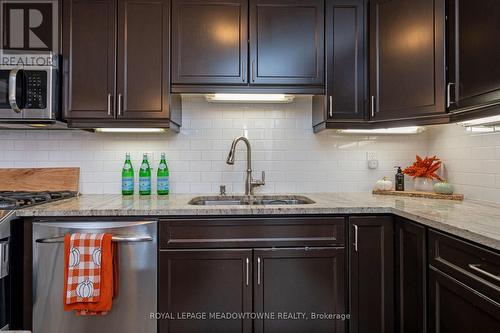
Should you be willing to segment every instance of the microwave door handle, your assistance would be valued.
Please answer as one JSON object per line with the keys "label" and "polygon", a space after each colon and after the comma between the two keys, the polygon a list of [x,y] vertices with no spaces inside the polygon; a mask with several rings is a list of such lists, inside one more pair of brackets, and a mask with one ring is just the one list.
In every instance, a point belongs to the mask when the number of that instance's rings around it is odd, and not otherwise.
{"label": "microwave door handle", "polygon": [[21,108],[18,106],[16,98],[17,79],[17,75],[20,70],[21,69],[15,68],[10,71],[9,76],[9,94],[8,92],[9,103],[13,111],[17,113],[21,113]]}

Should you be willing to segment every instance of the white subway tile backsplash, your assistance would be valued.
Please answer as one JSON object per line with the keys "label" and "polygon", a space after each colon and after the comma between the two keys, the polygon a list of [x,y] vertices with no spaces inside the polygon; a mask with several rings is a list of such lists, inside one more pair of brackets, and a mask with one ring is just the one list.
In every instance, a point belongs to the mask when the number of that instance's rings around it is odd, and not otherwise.
{"label": "white subway tile backsplash", "polygon": [[443,160],[444,166],[442,170],[442,175],[450,182],[454,184],[457,192],[464,193],[467,198],[482,200],[500,203],[500,133],[490,133],[480,134],[468,132],[461,126],[454,124],[449,125],[439,126],[430,128],[428,132],[428,153],[432,155],[436,154]]}
{"label": "white subway tile backsplash", "polygon": [[[228,193],[243,193],[246,167],[246,152],[242,142],[238,147],[235,165],[231,166],[224,163],[232,141],[237,136],[246,135],[252,142],[254,178],[260,178],[261,171],[266,171],[266,186],[256,189],[256,193],[369,191],[376,180],[384,176],[393,177],[395,165],[407,165],[413,161],[415,154],[427,154],[429,134],[405,136],[340,135],[331,130],[314,135],[311,124],[311,97],[297,96],[295,102],[287,104],[253,104],[209,103],[201,96],[183,96],[183,125],[181,133],[142,134],[92,133],[77,130],[57,131],[44,130],[30,131],[0,130],[0,167],[40,167],[79,166],[81,170],[81,193],[120,193],[121,171],[126,151],[131,153],[136,174],[144,152],[148,153],[155,169],[162,151],[166,153],[171,173],[171,192],[176,193],[218,193],[220,184],[225,184]],[[443,142],[442,149],[436,152],[450,157],[446,162],[450,167],[450,181],[457,174],[463,175],[460,179],[474,179],[467,176],[474,167],[471,150],[483,159],[481,166],[477,167],[478,174],[485,175],[487,180],[475,180],[493,190],[499,187],[499,173],[495,172],[500,156],[500,144],[495,145],[495,137],[475,138],[473,143],[469,143],[468,138],[455,135],[468,149],[431,131],[433,137]],[[376,170],[367,169],[366,155],[368,151],[377,153],[380,167]],[[470,189],[479,194],[482,187],[468,181],[459,184],[460,188]],[[455,164],[454,160],[471,161],[471,165],[460,163]]]}

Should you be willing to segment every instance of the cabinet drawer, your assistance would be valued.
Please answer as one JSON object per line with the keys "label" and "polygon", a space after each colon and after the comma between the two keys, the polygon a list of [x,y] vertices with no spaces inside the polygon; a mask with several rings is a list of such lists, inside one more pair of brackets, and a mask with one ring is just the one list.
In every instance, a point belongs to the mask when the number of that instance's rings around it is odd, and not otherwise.
{"label": "cabinet drawer", "polygon": [[434,267],[497,301],[500,301],[500,254],[441,233],[430,229],[429,234],[429,263]]}
{"label": "cabinet drawer", "polygon": [[345,218],[341,217],[322,218],[307,217],[309,218],[232,218],[182,219],[162,220],[160,224],[160,248],[210,248],[233,247],[290,247],[313,246],[344,246],[344,228]]}

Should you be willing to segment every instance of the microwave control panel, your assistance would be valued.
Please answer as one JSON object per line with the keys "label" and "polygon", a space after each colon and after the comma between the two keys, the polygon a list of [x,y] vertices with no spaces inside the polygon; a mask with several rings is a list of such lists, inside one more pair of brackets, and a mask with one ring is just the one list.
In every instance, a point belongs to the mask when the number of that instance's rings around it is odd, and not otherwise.
{"label": "microwave control panel", "polygon": [[26,70],[26,100],[25,109],[45,109],[47,106],[47,71]]}

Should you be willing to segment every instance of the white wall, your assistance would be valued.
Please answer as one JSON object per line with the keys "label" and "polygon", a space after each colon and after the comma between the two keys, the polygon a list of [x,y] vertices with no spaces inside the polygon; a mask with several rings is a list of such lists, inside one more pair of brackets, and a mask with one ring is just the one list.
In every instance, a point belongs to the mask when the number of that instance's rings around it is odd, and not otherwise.
{"label": "white wall", "polygon": [[[217,104],[209,103],[199,96],[188,96],[183,99],[183,125],[181,133],[147,134],[125,134],[91,133],[80,131],[12,131],[0,130],[0,167],[28,167],[79,166],[81,170],[81,193],[119,193],[122,166],[125,152],[131,152],[136,171],[143,152],[153,153],[155,169],[161,152],[166,152],[171,173],[172,193],[217,193],[220,184],[226,184],[229,193],[240,193],[244,191],[245,163],[245,153],[241,145],[234,167],[227,165],[225,161],[232,139],[245,133],[252,142],[254,178],[259,178],[262,170],[266,170],[267,184],[258,191],[269,193],[298,192],[312,192],[369,191],[376,180],[384,176],[394,177],[393,166],[410,164],[417,153],[425,154],[427,150],[427,134],[408,136],[383,136],[377,137],[338,135],[332,130],[313,135],[311,124],[311,97],[298,97],[292,104]],[[375,151],[381,163],[377,171],[368,170],[366,163],[366,154]]]}
{"label": "white wall", "polygon": [[444,175],[449,181],[455,185],[457,192],[464,193],[468,198],[500,203],[500,133],[488,133],[476,134],[466,131],[462,126],[454,124],[434,127],[429,128],[428,135],[429,140],[428,147],[428,153],[433,155],[436,154],[444,161]]}

